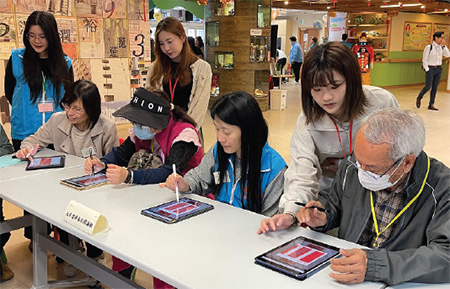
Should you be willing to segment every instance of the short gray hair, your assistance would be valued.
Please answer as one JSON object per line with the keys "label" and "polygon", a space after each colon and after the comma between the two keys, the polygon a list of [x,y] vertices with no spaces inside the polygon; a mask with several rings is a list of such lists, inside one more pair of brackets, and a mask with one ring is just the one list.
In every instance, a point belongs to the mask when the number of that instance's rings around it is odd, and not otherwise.
{"label": "short gray hair", "polygon": [[372,112],[363,122],[361,128],[364,128],[364,135],[367,141],[374,144],[378,144],[387,143],[391,145],[389,153],[389,157],[393,160],[397,160],[409,154],[413,154],[417,157],[423,149],[425,142],[425,127],[422,119],[417,114],[410,110],[402,110],[398,108],[388,108],[386,109],[382,109]]}

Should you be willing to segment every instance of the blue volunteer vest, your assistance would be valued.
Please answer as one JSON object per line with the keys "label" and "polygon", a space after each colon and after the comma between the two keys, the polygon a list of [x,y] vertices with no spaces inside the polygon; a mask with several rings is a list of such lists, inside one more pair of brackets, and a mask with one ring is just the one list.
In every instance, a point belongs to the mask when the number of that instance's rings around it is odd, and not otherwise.
{"label": "blue volunteer vest", "polygon": [[[33,104],[30,98],[31,93],[23,71],[23,56],[26,48],[19,48],[12,51],[11,59],[13,68],[13,74],[16,80],[16,84],[13,95],[11,117],[11,135],[13,139],[23,140],[30,135],[35,133],[42,124],[42,113],[39,113],[38,108],[38,103],[42,97],[42,92],[41,94],[36,102]],[[46,83],[46,91],[47,101],[52,101],[55,109],[55,112],[62,111],[61,107],[55,103],[55,93],[53,84],[49,79]],[[66,62],[69,68],[71,67],[72,63],[71,59],[65,55]],[[46,123],[53,113],[45,113],[45,121]],[[61,84],[61,94],[60,101],[65,93],[64,88]]]}
{"label": "blue volunteer vest", "polygon": [[[242,205],[242,197],[240,176],[236,176],[239,178],[234,185],[234,167],[233,165],[235,156],[231,155],[228,160],[229,164],[227,171],[228,172],[229,180],[223,183],[219,193],[216,197],[216,200],[233,205],[233,206],[246,209],[248,209],[246,193],[244,195],[244,202]],[[272,148],[266,143],[263,149],[261,163],[261,197],[263,197],[266,188],[270,183],[286,165],[286,164],[282,157]],[[217,142],[214,148],[215,172],[218,172]],[[246,191],[247,187],[246,184],[244,190]]]}

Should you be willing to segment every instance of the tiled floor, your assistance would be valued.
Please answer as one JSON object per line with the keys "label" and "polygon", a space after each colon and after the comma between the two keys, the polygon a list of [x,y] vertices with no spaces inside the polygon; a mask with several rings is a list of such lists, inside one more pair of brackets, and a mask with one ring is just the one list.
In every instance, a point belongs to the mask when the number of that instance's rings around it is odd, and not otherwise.
{"label": "tiled floor", "polygon": [[[402,108],[415,110],[424,119],[427,130],[427,136],[425,150],[429,155],[438,159],[450,167],[450,154],[447,149],[450,143],[448,139],[450,123],[450,94],[445,92],[445,82],[441,82],[436,102],[439,111],[431,111],[426,109],[429,98],[428,93],[423,101],[421,110],[415,107],[415,99],[422,86],[417,85],[399,88],[399,87],[388,88],[397,98]],[[291,136],[297,117],[300,112],[300,86],[287,84],[282,87],[288,90],[287,109],[282,111],[268,111],[263,114],[269,124],[269,142],[285,159],[289,164],[290,158],[289,145]],[[22,229],[14,232],[5,249],[8,257],[8,264],[15,273],[15,278],[10,281],[0,284],[0,289],[30,288],[32,281],[32,255],[28,248],[28,242],[23,236]],[[215,143],[215,133],[211,118],[207,117],[203,128],[206,149],[210,147]],[[49,279],[64,279],[63,264],[57,264],[53,256],[49,254]],[[147,288],[152,288],[152,277],[142,271],[138,271],[136,280],[141,285]],[[6,202],[4,210],[7,218],[21,215],[23,211]],[[111,257],[107,255],[108,266],[111,266]],[[77,277],[81,277],[84,273],[79,273]]]}

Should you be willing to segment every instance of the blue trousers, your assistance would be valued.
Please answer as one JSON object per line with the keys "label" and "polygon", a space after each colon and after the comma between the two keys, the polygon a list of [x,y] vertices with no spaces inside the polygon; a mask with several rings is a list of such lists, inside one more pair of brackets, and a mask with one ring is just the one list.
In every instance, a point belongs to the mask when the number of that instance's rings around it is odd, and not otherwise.
{"label": "blue trousers", "polygon": [[420,92],[418,96],[418,99],[422,99],[425,93],[426,93],[431,89],[429,105],[433,105],[435,102],[436,95],[437,89],[441,76],[442,71],[442,67],[438,67],[429,67],[428,73],[427,71],[426,74],[426,79],[425,86]]}

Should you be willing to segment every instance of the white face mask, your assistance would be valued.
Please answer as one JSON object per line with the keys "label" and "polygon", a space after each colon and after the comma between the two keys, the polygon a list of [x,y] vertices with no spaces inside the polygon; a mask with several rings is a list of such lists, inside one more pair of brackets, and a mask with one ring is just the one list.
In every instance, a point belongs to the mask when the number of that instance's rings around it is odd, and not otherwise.
{"label": "white face mask", "polygon": [[[392,173],[388,175],[384,174],[380,175],[367,171],[363,170],[358,162],[354,164],[358,170],[358,177],[361,185],[365,188],[369,190],[376,191],[383,190],[392,187],[397,184],[399,180],[403,177],[404,173],[393,183],[390,182],[390,178],[395,172],[399,167],[405,157],[404,157],[398,161],[398,165]],[[388,171],[392,168],[390,168],[386,171]]]}

